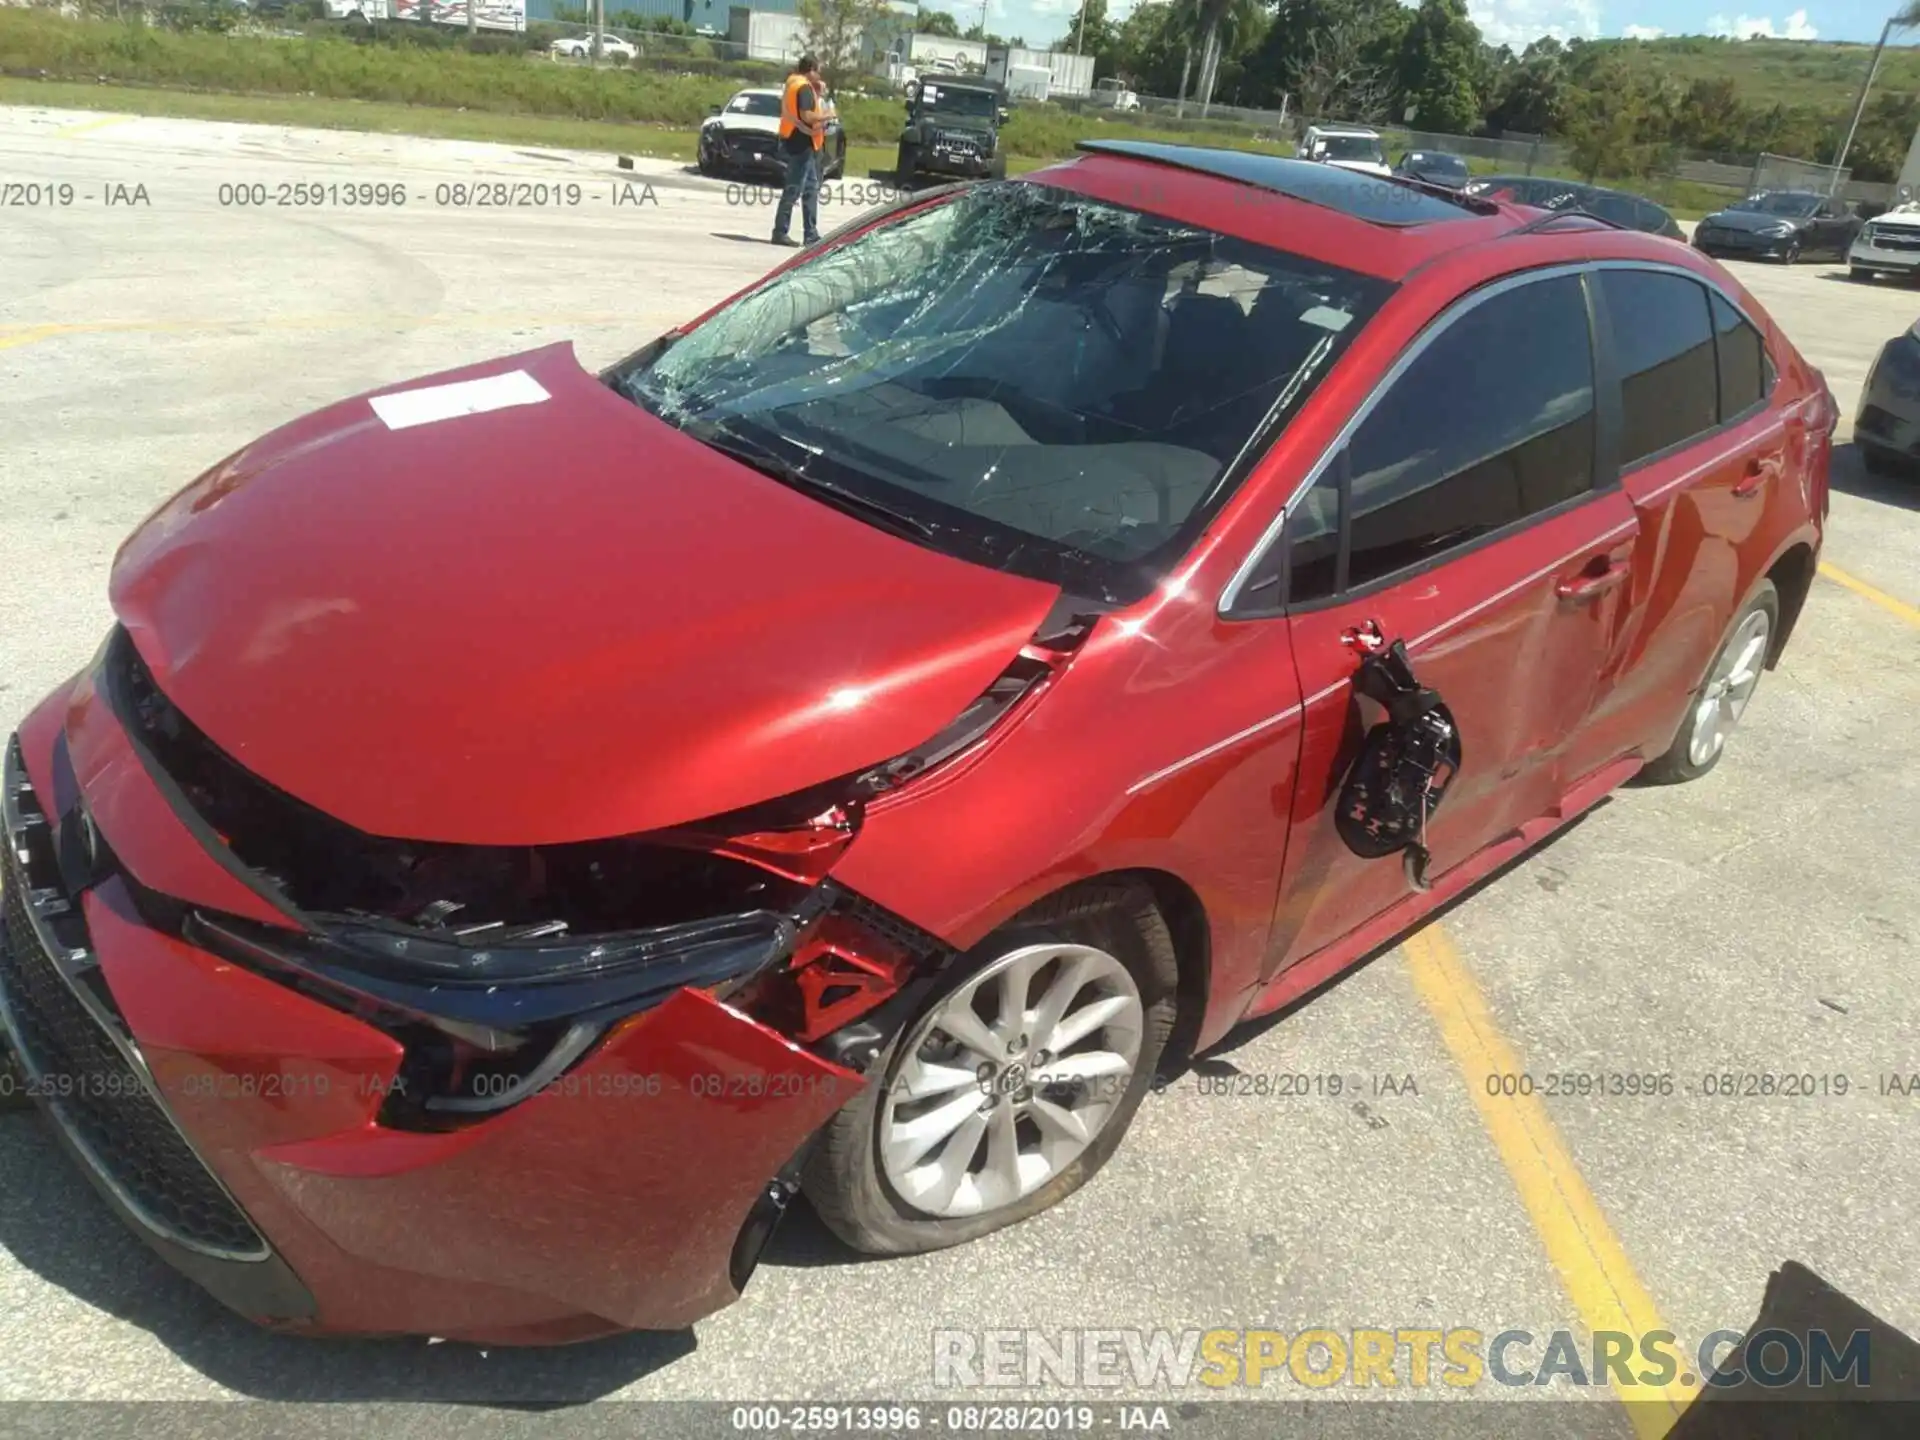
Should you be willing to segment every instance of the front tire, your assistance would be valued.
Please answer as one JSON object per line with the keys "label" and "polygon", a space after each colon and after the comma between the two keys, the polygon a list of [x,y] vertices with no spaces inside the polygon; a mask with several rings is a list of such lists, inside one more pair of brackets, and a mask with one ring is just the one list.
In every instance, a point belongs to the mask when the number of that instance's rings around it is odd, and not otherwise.
{"label": "front tire", "polygon": [[902,142],[898,147],[895,170],[895,183],[900,188],[909,190],[913,187],[918,166],[918,146]]}
{"label": "front tire", "polygon": [[1725,742],[1743,713],[1760,679],[1778,627],[1780,610],[1778,592],[1772,582],[1765,579],[1734,620],[1700,687],[1693,693],[1680,729],[1666,753],[1645,767],[1640,778],[1655,784],[1684,783],[1702,778],[1717,765],[1725,750]]}
{"label": "front tire", "polygon": [[1874,278],[1873,272],[1851,264],[1848,271],[1849,279],[1857,283],[1871,283]]}
{"label": "front tire", "polygon": [[1092,881],[1042,902],[976,947],[875,1061],[871,1083],[829,1123],[807,1164],[802,1187],[826,1225],[857,1251],[883,1255],[923,1253],[971,1241],[1050,1209],[1087,1182],[1115,1151],[1153,1079],[1175,1022],[1178,967],[1168,926],[1144,887]]}

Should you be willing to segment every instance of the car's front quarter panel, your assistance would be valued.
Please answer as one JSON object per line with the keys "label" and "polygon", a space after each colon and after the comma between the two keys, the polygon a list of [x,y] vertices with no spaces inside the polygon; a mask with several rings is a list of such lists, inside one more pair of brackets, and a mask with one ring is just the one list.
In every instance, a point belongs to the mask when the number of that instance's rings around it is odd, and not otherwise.
{"label": "car's front quarter panel", "polygon": [[834,878],[961,949],[972,946],[1033,902],[1079,880],[1123,870],[1169,875],[1197,897],[1208,925],[1207,957],[1182,956],[1208,965],[1211,996],[1202,1036],[1213,1038],[1235,1019],[1261,964],[1283,860],[1299,740],[1298,729],[1284,717],[1297,705],[1298,689],[1284,624],[1229,625],[1214,615],[1217,586],[1158,596],[1098,623],[1071,664],[1028,711],[950,777],[935,776],[872,811]]}

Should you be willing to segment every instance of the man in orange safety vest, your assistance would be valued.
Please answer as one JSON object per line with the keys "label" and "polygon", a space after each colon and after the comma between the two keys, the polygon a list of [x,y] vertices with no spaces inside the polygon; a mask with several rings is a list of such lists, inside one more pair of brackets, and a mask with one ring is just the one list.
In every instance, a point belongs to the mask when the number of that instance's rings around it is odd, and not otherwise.
{"label": "man in orange safety vest", "polygon": [[804,243],[809,245],[819,242],[818,211],[821,148],[824,143],[826,121],[821,98],[824,88],[816,58],[810,54],[802,57],[784,84],[778,133],[788,172],[774,222],[773,244],[789,246],[796,244],[789,234],[795,202],[801,203]]}

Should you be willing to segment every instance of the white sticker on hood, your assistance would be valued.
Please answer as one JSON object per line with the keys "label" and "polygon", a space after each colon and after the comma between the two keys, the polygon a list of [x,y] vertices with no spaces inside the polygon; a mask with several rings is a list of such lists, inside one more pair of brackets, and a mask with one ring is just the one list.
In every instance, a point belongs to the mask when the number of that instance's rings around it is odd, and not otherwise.
{"label": "white sticker on hood", "polygon": [[499,409],[544,402],[551,396],[527,371],[516,371],[490,377],[371,397],[368,403],[389,429],[396,430]]}
{"label": "white sticker on hood", "polygon": [[1302,322],[1336,333],[1344,330],[1351,321],[1351,313],[1324,306],[1316,306],[1304,312],[1300,317]]}

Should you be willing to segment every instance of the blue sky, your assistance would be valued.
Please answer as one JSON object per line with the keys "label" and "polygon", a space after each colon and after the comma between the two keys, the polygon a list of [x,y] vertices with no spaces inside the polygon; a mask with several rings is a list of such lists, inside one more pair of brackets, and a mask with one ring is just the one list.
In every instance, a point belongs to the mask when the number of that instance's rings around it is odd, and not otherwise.
{"label": "blue sky", "polygon": [[[1719,0],[1468,0],[1469,11],[1488,39],[1520,49],[1530,40],[1549,33],[1563,38],[1705,34],[1752,34],[1793,38],[1873,42],[1897,0],[1795,0],[1769,9],[1770,0],[1758,0],[1751,9]],[[1044,44],[1066,34],[1080,0],[985,0],[990,30]],[[938,7],[952,10],[964,28],[980,20],[982,0],[950,0]],[[1110,14],[1124,16],[1134,0],[1110,0]],[[1920,40],[1920,34],[1909,32],[1896,39]]]}

